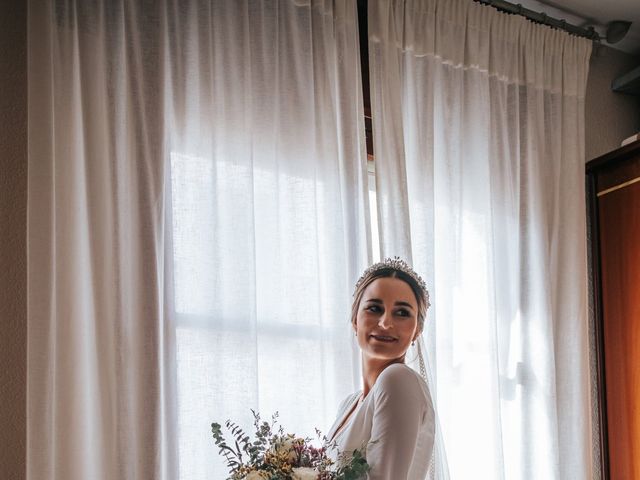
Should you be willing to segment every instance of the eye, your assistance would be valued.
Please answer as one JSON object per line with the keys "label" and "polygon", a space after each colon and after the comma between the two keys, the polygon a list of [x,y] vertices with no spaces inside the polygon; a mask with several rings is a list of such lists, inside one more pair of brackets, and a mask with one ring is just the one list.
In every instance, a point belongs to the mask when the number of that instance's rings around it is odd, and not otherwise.
{"label": "eye", "polygon": [[400,316],[405,317],[409,317],[411,316],[411,312],[408,310],[403,308],[396,311],[396,313]]}
{"label": "eye", "polygon": [[381,307],[377,305],[371,305],[367,307],[364,309],[373,313],[378,313],[382,311]]}

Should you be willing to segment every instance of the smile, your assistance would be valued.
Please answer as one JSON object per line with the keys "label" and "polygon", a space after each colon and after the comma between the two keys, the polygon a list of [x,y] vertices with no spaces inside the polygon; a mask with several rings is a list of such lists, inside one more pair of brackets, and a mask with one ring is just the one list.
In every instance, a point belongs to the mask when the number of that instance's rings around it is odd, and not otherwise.
{"label": "smile", "polygon": [[378,341],[390,343],[394,342],[397,340],[393,337],[389,336],[383,336],[371,335],[371,337]]}

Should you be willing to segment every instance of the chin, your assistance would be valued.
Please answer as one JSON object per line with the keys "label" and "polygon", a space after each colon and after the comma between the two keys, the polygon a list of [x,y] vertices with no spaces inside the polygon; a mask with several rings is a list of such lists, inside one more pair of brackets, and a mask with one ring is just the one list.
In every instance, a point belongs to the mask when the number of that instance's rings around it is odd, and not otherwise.
{"label": "chin", "polygon": [[396,348],[390,348],[390,346],[384,345],[379,345],[373,344],[369,342],[365,349],[369,356],[377,358],[391,360],[400,358],[405,355],[407,350],[400,348],[397,344],[392,346]]}

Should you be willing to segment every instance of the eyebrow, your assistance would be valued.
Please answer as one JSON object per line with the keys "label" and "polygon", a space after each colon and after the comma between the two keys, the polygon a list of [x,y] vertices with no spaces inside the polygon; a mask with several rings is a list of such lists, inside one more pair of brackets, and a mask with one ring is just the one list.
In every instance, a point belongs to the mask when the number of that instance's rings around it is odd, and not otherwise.
{"label": "eyebrow", "polygon": [[[400,306],[405,306],[414,309],[414,308],[410,303],[403,301],[398,301],[394,304]],[[366,299],[365,302],[369,302],[379,304],[383,304],[383,300],[375,298],[370,298],[372,299]]]}

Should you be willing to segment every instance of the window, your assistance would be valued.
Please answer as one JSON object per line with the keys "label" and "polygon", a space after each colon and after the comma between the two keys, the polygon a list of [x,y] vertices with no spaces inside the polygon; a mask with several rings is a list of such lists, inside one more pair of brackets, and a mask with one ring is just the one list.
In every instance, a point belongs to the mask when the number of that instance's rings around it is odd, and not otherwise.
{"label": "window", "polygon": [[[354,385],[353,366],[359,359],[353,349],[347,314],[350,306],[344,275],[321,272],[316,264],[338,240],[331,237],[336,219],[324,212],[332,210],[328,184],[321,179],[303,178],[291,173],[174,153],[171,159],[171,213],[176,334],[180,479],[225,478],[227,471],[214,446],[208,427],[213,420],[222,423],[229,417],[251,431],[252,419],[250,408],[256,408],[267,418],[276,410],[286,431],[315,437],[314,427],[327,431],[333,421],[338,400],[345,394],[337,391],[340,385]],[[268,260],[278,255],[278,265],[289,264],[287,276],[271,270]],[[303,231],[304,244],[290,247],[301,238],[294,235]]]}

